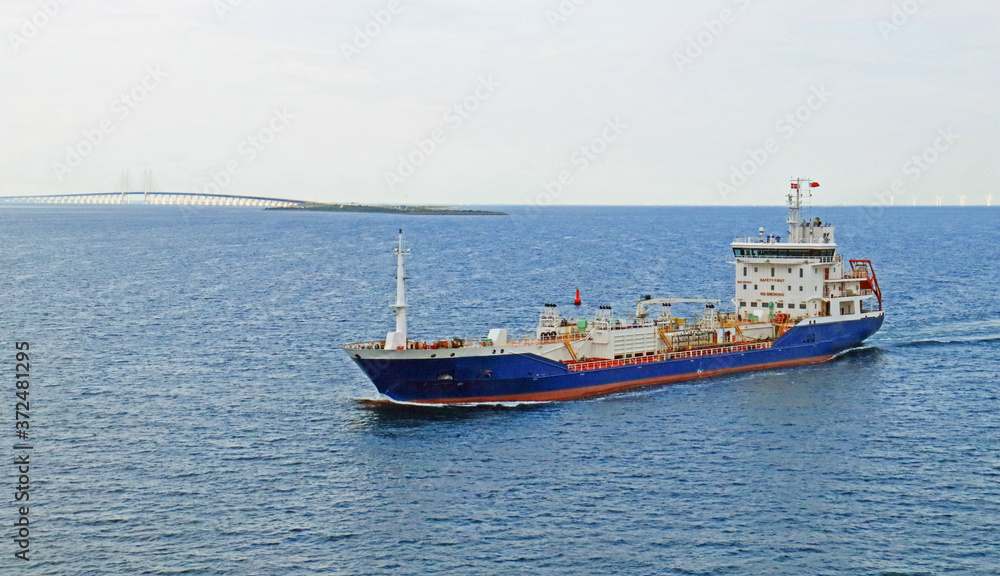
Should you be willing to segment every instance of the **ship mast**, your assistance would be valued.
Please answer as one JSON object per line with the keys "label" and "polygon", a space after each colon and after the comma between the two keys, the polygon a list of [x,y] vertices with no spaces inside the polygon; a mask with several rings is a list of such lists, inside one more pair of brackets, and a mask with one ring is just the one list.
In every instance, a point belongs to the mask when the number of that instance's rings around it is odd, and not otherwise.
{"label": "ship mast", "polygon": [[801,211],[803,196],[803,182],[807,190],[807,196],[811,196],[811,188],[818,186],[808,179],[797,178],[792,181],[791,187],[794,192],[791,192],[787,195],[788,213],[787,221],[788,225],[788,243],[798,243],[802,241],[802,236],[800,231],[801,215]]}
{"label": "ship mast", "polygon": [[402,230],[400,228],[399,233],[398,247],[394,250],[397,255],[396,292],[396,303],[390,306],[394,308],[396,321],[396,328],[394,332],[388,332],[386,340],[386,349],[394,349],[405,348],[407,343],[406,306],[404,279],[405,281],[404,256],[409,254],[409,250],[403,248]]}

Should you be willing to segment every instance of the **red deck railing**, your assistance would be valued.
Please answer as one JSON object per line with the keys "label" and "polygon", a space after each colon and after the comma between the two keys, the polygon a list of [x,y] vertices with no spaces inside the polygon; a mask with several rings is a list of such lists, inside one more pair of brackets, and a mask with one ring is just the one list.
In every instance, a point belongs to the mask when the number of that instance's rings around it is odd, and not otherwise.
{"label": "red deck railing", "polygon": [[597,360],[567,363],[568,371],[583,371],[657,362],[667,360],[692,358],[727,353],[755,350],[771,348],[771,342],[760,342],[758,343],[751,343],[735,344],[680,351],[667,354],[659,354],[625,359]]}

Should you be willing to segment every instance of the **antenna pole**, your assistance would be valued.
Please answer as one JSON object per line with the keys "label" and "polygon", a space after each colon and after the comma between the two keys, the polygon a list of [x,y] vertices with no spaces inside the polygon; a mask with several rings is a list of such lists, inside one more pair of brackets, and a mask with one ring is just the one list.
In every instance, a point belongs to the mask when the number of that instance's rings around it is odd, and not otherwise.
{"label": "antenna pole", "polygon": [[404,256],[410,252],[403,248],[402,230],[400,228],[399,235],[398,246],[395,250],[397,255],[396,298],[396,302],[394,306],[396,315],[396,331],[402,334],[405,339],[407,333],[406,314],[405,281]]}
{"label": "antenna pole", "polygon": [[801,240],[799,232],[800,219],[801,215],[801,190],[803,179],[798,178],[793,181],[792,187],[794,191],[794,195],[791,193],[788,194],[788,209],[789,209],[787,221],[788,227],[788,242],[796,243]]}

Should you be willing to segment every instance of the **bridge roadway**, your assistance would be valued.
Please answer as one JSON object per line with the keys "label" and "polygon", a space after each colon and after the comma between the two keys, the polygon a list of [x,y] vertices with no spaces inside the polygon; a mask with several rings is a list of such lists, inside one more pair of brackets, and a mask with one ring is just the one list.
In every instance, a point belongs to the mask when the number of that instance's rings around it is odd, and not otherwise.
{"label": "bridge roadway", "polygon": [[0,197],[0,203],[89,204],[127,204],[209,206],[283,207],[294,207],[308,204],[304,201],[276,198],[176,192],[115,192],[111,193],[94,193],[54,195]]}

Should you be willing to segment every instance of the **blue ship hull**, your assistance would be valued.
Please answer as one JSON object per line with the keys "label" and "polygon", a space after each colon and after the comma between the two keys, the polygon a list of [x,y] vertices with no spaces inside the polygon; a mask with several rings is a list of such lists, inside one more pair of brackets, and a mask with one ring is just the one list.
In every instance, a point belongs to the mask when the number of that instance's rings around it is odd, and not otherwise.
{"label": "blue ship hull", "polygon": [[[533,354],[490,355],[454,358],[380,359],[352,357],[373,382],[380,393],[398,402],[435,403],[471,403],[566,400],[597,396],[633,388],[656,385],[740,371],[757,370],[824,361],[843,351],[857,346],[881,327],[884,316],[880,314],[857,319],[812,324],[802,323],[792,328],[775,340],[770,348],[729,352],[703,356],[572,372],[566,364]],[[449,374],[451,379],[440,379],[440,374]]]}

